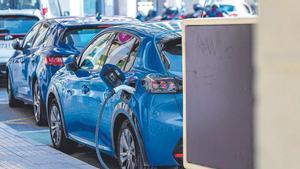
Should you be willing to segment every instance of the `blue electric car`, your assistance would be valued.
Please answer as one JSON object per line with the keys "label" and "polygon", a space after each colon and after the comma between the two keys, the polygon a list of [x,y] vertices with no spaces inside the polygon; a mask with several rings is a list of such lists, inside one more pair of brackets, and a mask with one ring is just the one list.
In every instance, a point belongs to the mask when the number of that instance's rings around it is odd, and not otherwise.
{"label": "blue electric car", "polygon": [[65,18],[61,18],[49,19],[38,22],[31,30],[24,39],[22,44],[18,40],[13,45],[16,51],[13,57],[11,57],[7,64],[8,84],[9,106],[12,107],[21,105],[23,102],[35,105],[34,106],[34,114],[37,125],[44,125],[47,123],[45,107],[45,101],[49,83],[52,75],[64,65],[64,59],[71,54],[78,55],[83,48],[88,44],[90,40],[96,36],[99,32],[108,27],[129,23],[134,23],[138,22],[137,20],[125,17],[106,17],[102,18],[98,17],[67,17]]}
{"label": "blue electric car", "polygon": [[[96,147],[95,134],[99,112],[105,102],[100,128],[100,134],[98,138],[100,143],[98,147],[102,152],[114,157],[118,160],[121,168],[142,168],[142,166],[179,166],[182,159],[182,136],[183,132],[182,99],[182,53],[181,30],[180,22],[164,22],[133,25],[124,25],[106,29],[97,36],[79,56],[70,56],[67,60],[68,64],[54,75],[50,83],[47,100],[47,107],[50,132],[54,148],[66,150],[71,148],[75,142],[94,148]],[[125,91],[115,93],[110,99],[111,88],[100,74],[103,69],[112,65],[121,69],[125,77],[122,84],[130,86],[136,90],[133,95]],[[114,75],[108,78],[115,79]]]}

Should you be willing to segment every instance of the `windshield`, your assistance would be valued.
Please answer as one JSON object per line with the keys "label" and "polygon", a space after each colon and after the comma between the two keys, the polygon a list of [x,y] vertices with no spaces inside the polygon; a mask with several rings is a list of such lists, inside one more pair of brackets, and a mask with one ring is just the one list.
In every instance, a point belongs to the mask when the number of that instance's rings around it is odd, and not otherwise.
{"label": "windshield", "polygon": [[178,38],[174,38],[162,43],[161,45],[162,47],[161,51],[162,57],[163,62],[168,70],[170,72],[176,75],[181,75],[182,73],[182,45],[181,36],[180,38],[176,37]]}
{"label": "windshield", "polygon": [[13,9],[40,9],[40,1],[38,0],[0,0],[0,10]]}
{"label": "windshield", "polygon": [[76,49],[81,51],[95,36],[95,35],[99,33],[102,29],[96,28],[74,28],[67,30],[63,38],[63,43],[67,45],[72,48],[76,48]]}
{"label": "windshield", "polygon": [[36,17],[26,16],[0,16],[0,29],[5,29],[9,30],[9,33],[12,34],[26,34],[35,23],[39,21],[40,20]]}

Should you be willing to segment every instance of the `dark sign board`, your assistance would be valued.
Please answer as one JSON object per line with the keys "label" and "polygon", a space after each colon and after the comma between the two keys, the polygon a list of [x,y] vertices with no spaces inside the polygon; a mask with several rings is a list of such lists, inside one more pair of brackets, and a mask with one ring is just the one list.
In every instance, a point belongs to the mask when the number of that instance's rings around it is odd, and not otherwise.
{"label": "dark sign board", "polygon": [[184,78],[185,88],[185,130],[186,164],[191,164],[213,168],[228,169],[250,169],[254,168],[254,149],[253,108],[254,104],[253,89],[253,49],[252,45],[253,41],[252,35],[254,30],[252,24],[224,24],[219,25],[194,25],[185,27],[184,41],[185,49],[184,60],[185,74]]}

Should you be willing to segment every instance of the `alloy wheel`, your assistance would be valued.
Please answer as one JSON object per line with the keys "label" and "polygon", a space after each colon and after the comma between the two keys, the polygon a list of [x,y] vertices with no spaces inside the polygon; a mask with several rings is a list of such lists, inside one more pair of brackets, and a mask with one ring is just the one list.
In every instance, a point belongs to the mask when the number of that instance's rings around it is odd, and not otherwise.
{"label": "alloy wheel", "polygon": [[135,169],[136,167],[136,150],[134,140],[134,138],[130,130],[128,129],[124,129],[121,134],[120,141],[119,145],[120,145],[119,155],[120,163],[122,169]]}
{"label": "alloy wheel", "polygon": [[34,114],[36,122],[39,122],[41,117],[41,106],[40,108],[41,104],[41,94],[37,84],[34,87]]}
{"label": "alloy wheel", "polygon": [[60,116],[58,107],[54,104],[53,104],[50,109],[50,120],[51,134],[53,142],[56,146],[59,146],[61,142],[62,132],[62,125]]}

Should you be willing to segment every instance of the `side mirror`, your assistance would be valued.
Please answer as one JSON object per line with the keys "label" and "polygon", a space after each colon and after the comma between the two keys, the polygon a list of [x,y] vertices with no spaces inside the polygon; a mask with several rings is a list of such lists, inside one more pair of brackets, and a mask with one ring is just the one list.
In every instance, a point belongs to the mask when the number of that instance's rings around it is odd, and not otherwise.
{"label": "side mirror", "polygon": [[100,72],[100,76],[101,78],[111,90],[121,85],[122,85],[125,80],[125,76],[123,72],[120,68],[115,65],[109,64],[105,64],[102,68]]}
{"label": "side mirror", "polygon": [[22,48],[21,41],[18,39],[16,39],[12,44],[13,49],[18,50],[22,50]]}
{"label": "side mirror", "polygon": [[68,57],[65,61],[64,63],[68,71],[69,70],[76,71],[78,69],[77,60],[77,56],[75,55],[72,55],[68,56]]}

